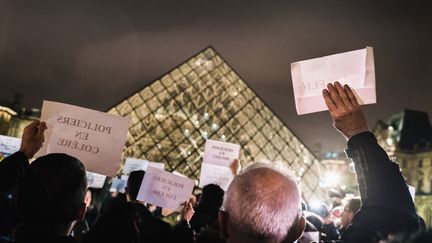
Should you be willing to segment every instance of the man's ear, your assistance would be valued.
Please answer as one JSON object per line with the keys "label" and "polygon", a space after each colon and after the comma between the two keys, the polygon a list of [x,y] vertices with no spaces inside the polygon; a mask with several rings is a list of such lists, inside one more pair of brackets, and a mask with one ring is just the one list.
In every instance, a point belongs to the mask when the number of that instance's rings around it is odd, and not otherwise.
{"label": "man's ear", "polygon": [[79,221],[84,219],[85,218],[85,214],[87,209],[86,204],[83,202],[80,206],[78,210],[74,220],[75,220]]}
{"label": "man's ear", "polygon": [[302,215],[301,215],[296,222],[289,231],[289,232],[286,239],[288,240],[285,242],[295,242],[299,239],[300,239],[303,234],[304,231],[306,226],[306,220],[304,216]]}
{"label": "man's ear", "polygon": [[220,231],[221,237],[226,240],[229,236],[228,225],[229,216],[228,213],[224,212],[225,211],[220,210],[218,214],[218,220]]}
{"label": "man's ear", "polygon": [[302,215],[301,215],[298,222],[296,229],[297,231],[294,236],[295,240],[297,240],[303,235],[306,225],[306,220],[304,216]]}

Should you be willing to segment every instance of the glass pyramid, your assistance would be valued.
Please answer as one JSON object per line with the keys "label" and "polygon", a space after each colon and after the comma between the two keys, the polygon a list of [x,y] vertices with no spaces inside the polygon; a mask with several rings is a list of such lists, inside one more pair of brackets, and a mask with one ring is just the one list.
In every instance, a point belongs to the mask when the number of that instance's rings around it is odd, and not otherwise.
{"label": "glass pyramid", "polygon": [[112,114],[131,117],[132,121],[124,151],[123,157],[143,158],[151,161],[164,162],[166,170],[179,172],[193,179],[199,179],[203,151],[206,138],[240,144],[242,146],[240,158],[243,167],[252,161],[280,161],[290,169],[301,182],[302,190],[304,199],[308,200],[312,198],[321,199],[327,198],[319,186],[320,165],[317,159],[287,127],[265,104],[242,79],[212,47],[208,47],[169,72],[111,108],[108,112]]}

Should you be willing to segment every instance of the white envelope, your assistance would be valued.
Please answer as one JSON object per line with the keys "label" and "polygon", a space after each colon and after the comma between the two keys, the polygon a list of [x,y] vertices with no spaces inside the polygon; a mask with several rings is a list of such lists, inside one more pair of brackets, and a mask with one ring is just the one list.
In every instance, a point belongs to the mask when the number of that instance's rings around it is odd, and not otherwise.
{"label": "white envelope", "polygon": [[163,208],[173,209],[177,209],[180,205],[186,201],[188,201],[192,193],[194,185],[194,181],[188,178],[182,177],[184,176],[175,175],[172,173],[149,166],[147,170],[141,185],[137,198],[137,200],[156,205]]}
{"label": "white envelope", "polygon": [[200,176],[199,187],[203,188],[205,186],[209,184],[215,184],[219,186],[226,192],[228,188],[234,177],[232,170],[228,167],[210,164],[206,163],[202,163],[201,168]]}
{"label": "white envelope", "polygon": [[127,175],[128,175],[133,171],[141,170],[146,171],[148,167],[149,166],[161,169],[162,170],[164,170],[164,163],[153,162],[149,162],[148,160],[132,158],[126,158],[122,173],[122,174]]}
{"label": "white envelope", "polygon": [[373,52],[372,46],[364,49],[357,50],[328,56],[297,62],[291,64],[291,70],[296,108],[299,115],[327,110],[324,100],[322,96],[322,91],[328,83],[339,81],[342,85],[347,84],[354,90],[359,104],[369,104],[376,103],[375,72]]}
{"label": "white envelope", "polygon": [[41,149],[36,156],[37,157],[50,153],[65,153],[75,157],[85,164],[86,170],[97,173],[114,177],[120,164],[122,151],[125,143],[130,122],[130,118],[117,116],[98,111],[61,103],[48,101],[44,101],[42,109],[41,120],[46,121],[48,129],[45,132],[45,141]]}

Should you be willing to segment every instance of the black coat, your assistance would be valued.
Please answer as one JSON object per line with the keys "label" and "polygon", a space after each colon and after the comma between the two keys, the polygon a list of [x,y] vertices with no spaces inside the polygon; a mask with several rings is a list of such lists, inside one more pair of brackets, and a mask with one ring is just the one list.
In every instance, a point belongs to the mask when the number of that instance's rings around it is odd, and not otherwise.
{"label": "black coat", "polygon": [[342,235],[342,238],[345,243],[358,242],[364,243],[371,242],[377,242],[381,238],[386,238],[388,234],[393,233],[414,231],[418,230],[418,218],[416,213],[414,204],[410,195],[406,184],[397,164],[391,161],[385,151],[379,146],[375,137],[371,132],[363,132],[350,138],[347,144],[346,155],[354,161],[362,204],[360,209],[354,216],[351,224]]}

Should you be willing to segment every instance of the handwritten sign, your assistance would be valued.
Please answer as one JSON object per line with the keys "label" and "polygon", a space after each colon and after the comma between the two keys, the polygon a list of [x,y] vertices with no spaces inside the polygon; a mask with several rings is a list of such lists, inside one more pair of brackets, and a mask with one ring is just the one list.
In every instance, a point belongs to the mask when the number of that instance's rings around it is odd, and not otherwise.
{"label": "handwritten sign", "polygon": [[149,166],[161,169],[162,170],[164,170],[164,163],[154,162],[150,162],[147,160],[132,158],[126,158],[122,173],[122,174],[127,175],[131,173],[132,171],[136,171],[141,170],[146,171],[148,167]]}
{"label": "handwritten sign", "polygon": [[234,176],[230,168],[228,167],[216,165],[206,163],[202,163],[201,168],[199,185],[201,188],[209,184],[214,184],[219,185],[226,192],[230,184],[234,177]]}
{"label": "handwritten sign", "polygon": [[101,188],[103,187],[107,176],[96,173],[94,173],[86,171],[87,181],[87,187],[92,188]]}
{"label": "handwritten sign", "polygon": [[6,157],[16,152],[20,149],[21,141],[21,139],[19,138],[7,136],[0,135],[0,157]]}
{"label": "handwritten sign", "polygon": [[45,132],[45,142],[37,157],[50,153],[65,153],[78,158],[85,164],[86,170],[97,173],[110,176],[115,176],[118,167],[121,160],[121,156],[129,126],[130,118],[116,116],[102,112],[71,105],[49,101],[43,101],[41,120],[46,121],[48,129]]}
{"label": "handwritten sign", "polygon": [[347,84],[353,89],[360,104],[369,104],[376,103],[375,73],[373,51],[372,46],[367,48],[304,61],[296,62],[291,64],[291,70],[295,100],[296,108],[298,115],[327,110],[324,100],[322,96],[322,91],[328,83],[339,81],[342,85]]}
{"label": "handwritten sign", "polygon": [[222,166],[229,167],[234,160],[239,158],[240,145],[207,139],[204,150],[204,154],[203,163],[205,163]]}
{"label": "handwritten sign", "polygon": [[140,188],[137,198],[139,200],[147,203],[154,204],[162,208],[175,209],[179,208],[181,204],[188,200],[192,192],[194,185],[194,181],[188,178],[182,177],[163,170],[157,169],[159,168],[148,167]]}

